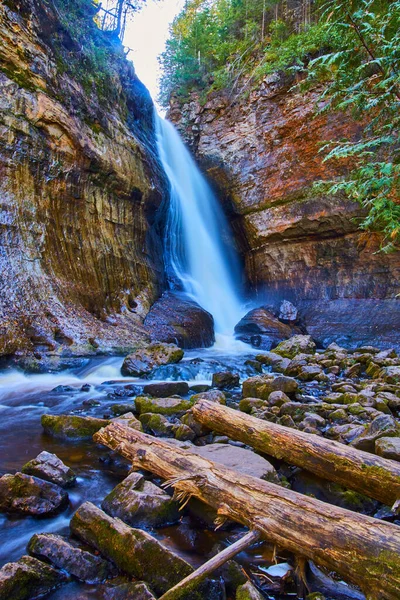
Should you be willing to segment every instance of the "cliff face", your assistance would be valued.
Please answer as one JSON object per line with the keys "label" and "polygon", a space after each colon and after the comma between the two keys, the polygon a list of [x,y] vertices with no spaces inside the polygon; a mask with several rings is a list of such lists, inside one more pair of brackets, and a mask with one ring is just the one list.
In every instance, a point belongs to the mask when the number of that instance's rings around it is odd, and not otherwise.
{"label": "cliff face", "polygon": [[61,20],[54,4],[30,0],[9,0],[0,7],[0,355],[34,352],[37,358],[49,352],[57,356],[126,350],[146,338],[141,321],[163,285],[162,251],[157,232],[158,209],[164,197],[165,183],[158,164],[154,147],[151,99],[115,40],[104,38],[104,43],[113,46],[116,57],[110,90],[99,94],[100,84],[84,82],[68,68],[68,57],[77,57],[80,52]]}
{"label": "cliff face", "polygon": [[320,92],[297,93],[277,76],[270,76],[247,98],[233,101],[223,93],[214,93],[203,107],[194,94],[190,102],[182,106],[176,101],[172,103],[170,117],[178,126],[219,192],[230,218],[245,265],[251,292],[258,304],[266,304],[276,309],[284,298],[299,306],[303,323],[312,334],[324,344],[334,339],[346,343],[379,341],[383,345],[400,344],[400,334],[394,327],[400,320],[399,294],[400,255],[378,253],[379,239],[371,233],[362,232],[357,228],[363,213],[360,206],[345,199],[318,194],[312,188],[314,182],[343,174],[348,165],[325,163],[319,151],[322,142],[343,137],[357,138],[361,127],[348,116],[335,114],[314,117],[314,107]]}

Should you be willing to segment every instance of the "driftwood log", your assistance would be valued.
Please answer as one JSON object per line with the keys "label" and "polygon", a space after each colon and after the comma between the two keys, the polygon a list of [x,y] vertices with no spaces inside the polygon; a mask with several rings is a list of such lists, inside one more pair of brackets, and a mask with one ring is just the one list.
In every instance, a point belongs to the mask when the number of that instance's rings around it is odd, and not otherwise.
{"label": "driftwood log", "polygon": [[280,547],[339,573],[346,580],[359,586],[369,600],[398,600],[400,585],[400,527],[340,508],[297,493],[277,485],[234,471],[167,442],[139,432],[118,423],[113,423],[94,435],[94,440],[116,451],[131,461],[136,468],[147,470],[167,480],[167,485],[174,487],[176,497],[184,502],[194,496],[217,510],[220,519],[230,518],[260,532],[263,537]]}
{"label": "driftwood log", "polygon": [[334,441],[262,420],[214,402],[199,400],[192,409],[193,415],[198,422],[212,430],[244,443],[259,451],[310,471],[321,477],[335,482],[391,506],[400,498],[400,463],[359,450]]}

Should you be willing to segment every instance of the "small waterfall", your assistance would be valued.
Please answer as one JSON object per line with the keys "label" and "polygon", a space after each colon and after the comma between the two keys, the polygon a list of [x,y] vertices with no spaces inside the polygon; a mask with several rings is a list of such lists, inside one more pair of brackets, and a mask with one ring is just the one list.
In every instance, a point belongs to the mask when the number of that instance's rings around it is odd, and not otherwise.
{"label": "small waterfall", "polygon": [[216,335],[232,336],[234,327],[243,315],[240,298],[240,271],[226,218],[213,192],[173,125],[156,114],[156,130],[159,155],[170,184],[171,194],[165,237],[165,248],[169,263],[170,279],[178,281],[183,290],[201,306],[213,315]]}

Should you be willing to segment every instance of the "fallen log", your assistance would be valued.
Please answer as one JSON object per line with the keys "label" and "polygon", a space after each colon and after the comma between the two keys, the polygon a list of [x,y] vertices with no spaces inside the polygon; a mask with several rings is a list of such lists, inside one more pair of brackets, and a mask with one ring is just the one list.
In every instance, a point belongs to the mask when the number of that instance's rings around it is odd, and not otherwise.
{"label": "fallen log", "polygon": [[269,422],[207,400],[199,400],[192,409],[193,415],[198,422],[212,430],[244,443],[259,451],[310,471],[321,477],[335,482],[391,506],[400,498],[400,463],[371,454],[334,441]]}
{"label": "fallen log", "polygon": [[195,571],[185,578],[159,598],[159,600],[177,600],[185,596],[195,588],[197,587],[199,583],[205,579],[229,560],[256,542],[260,539],[260,534],[256,531],[250,531],[240,539],[223,550],[201,566]]}
{"label": "fallen log", "polygon": [[311,560],[320,565],[337,572],[346,580],[359,586],[369,600],[398,600],[400,585],[400,527],[340,508],[297,493],[272,483],[248,476],[215,463],[165,441],[146,435],[114,422],[94,435],[94,440],[118,452],[131,461],[136,468],[147,470],[167,480],[167,485],[174,487],[176,497],[185,503],[193,495],[217,510],[220,519],[232,519],[260,532],[262,536],[281,548]]}

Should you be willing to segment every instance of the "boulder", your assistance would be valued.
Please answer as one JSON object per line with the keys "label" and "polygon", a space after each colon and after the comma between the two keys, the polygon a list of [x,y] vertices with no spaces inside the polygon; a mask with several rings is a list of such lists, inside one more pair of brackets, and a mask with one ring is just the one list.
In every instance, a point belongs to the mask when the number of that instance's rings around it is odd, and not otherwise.
{"label": "boulder", "polygon": [[374,453],[376,440],[383,437],[391,437],[399,435],[399,428],[395,420],[391,415],[384,414],[380,414],[376,416],[363,433],[352,441],[351,445],[358,449]]}
{"label": "boulder", "polygon": [[51,515],[65,508],[68,503],[68,494],[57,485],[48,482],[33,476],[27,475],[19,472],[14,475],[6,474],[0,478],[0,511],[4,512],[38,516],[47,515]]}
{"label": "boulder", "polygon": [[146,584],[142,582],[136,582],[134,583],[128,582],[117,585],[108,586],[105,595],[101,597],[104,600],[156,600],[156,598]]}
{"label": "boulder", "polygon": [[184,357],[184,351],[175,344],[155,343],[143,348],[139,349],[127,356],[124,360],[121,370],[122,375],[140,377],[149,374],[155,368],[160,366],[178,362]]}
{"label": "boulder", "polygon": [[186,396],[189,392],[189,386],[186,382],[182,381],[178,381],[174,382],[169,382],[152,383],[147,385],[143,389],[143,393],[155,397],[163,398],[175,395]]}
{"label": "boulder", "polygon": [[382,457],[395,460],[400,462],[400,437],[381,437],[375,441],[375,453]]}
{"label": "boulder", "polygon": [[106,496],[101,505],[104,511],[114,517],[118,517],[128,524],[137,527],[161,527],[178,521],[180,516],[179,511],[179,505],[165,492],[160,488],[151,482],[144,479],[143,475],[136,473],[131,473],[128,477],[119,484]]}
{"label": "boulder", "polygon": [[283,340],[290,338],[296,332],[296,328],[294,329],[290,326],[281,322],[270,312],[266,308],[260,307],[248,312],[235,327],[235,334],[237,338],[257,348],[269,350]]}
{"label": "boulder", "polygon": [[[149,584],[156,594],[161,595],[194,571],[193,567],[182,558],[164,546],[155,538],[145,531],[132,528],[119,519],[111,517],[90,502],[86,502],[78,508],[71,521],[70,526],[73,533],[113,562],[120,570],[137,579],[143,580]],[[218,600],[222,598],[220,585],[212,581],[207,581],[202,583],[189,595],[187,600]]]}
{"label": "boulder", "polygon": [[136,399],[136,409],[139,414],[146,413],[156,413],[169,416],[173,415],[182,414],[192,407],[192,401],[182,399],[178,397],[160,398],[151,398],[143,396],[138,396]]}
{"label": "boulder", "polygon": [[400,383],[400,366],[388,366],[382,368],[379,373],[378,376],[383,379],[388,383],[395,384]]}
{"label": "boulder", "polygon": [[145,327],[149,333],[152,341],[157,341],[169,343],[174,343],[185,349],[207,347],[212,346],[215,340],[214,333],[214,321],[212,315],[206,311],[195,302],[183,294],[175,292],[168,291],[152,306],[144,321]]}
{"label": "boulder", "polygon": [[93,584],[98,583],[107,579],[114,575],[116,570],[110,563],[102,558],[80,548],[77,544],[62,536],[54,534],[42,533],[44,534],[35,534],[31,539],[28,545],[28,550],[30,554],[40,559],[44,559],[49,562],[55,567],[67,572],[82,581]]}
{"label": "boulder", "polygon": [[120,416],[113,419],[111,420],[114,422],[118,422],[129,427],[138,431],[143,431],[143,428],[141,422],[134,416],[132,412],[127,412]]}
{"label": "boulder", "polygon": [[219,390],[228,389],[239,387],[240,383],[240,379],[239,375],[229,372],[215,372],[212,377],[212,387],[218,388]]}
{"label": "boulder", "polygon": [[285,376],[279,376],[275,377],[271,375],[265,375],[263,376],[255,376],[244,381],[242,387],[242,394],[244,398],[248,397],[259,398],[267,400],[271,392],[278,391],[284,392],[286,394],[292,394],[298,390],[298,382],[293,378]]}
{"label": "boulder", "polygon": [[212,390],[210,391],[203,392],[193,395],[190,400],[194,403],[200,400],[207,400],[211,402],[216,402],[226,406],[226,396],[222,391],[218,390]]}
{"label": "boulder", "polygon": [[76,480],[76,476],[72,469],[67,467],[56,455],[43,450],[36,458],[27,463],[22,467],[21,472],[29,475],[33,475],[42,479],[58,485],[62,487],[66,487],[74,484]]}
{"label": "boulder", "polygon": [[278,354],[284,357],[292,359],[298,354],[302,353],[305,354],[315,354],[316,346],[310,335],[295,335],[289,339],[282,342],[274,349],[274,353]]}
{"label": "boulder", "polygon": [[35,558],[28,556],[24,556],[16,562],[11,562],[4,565],[0,570],[0,600],[26,600],[43,596],[59,587],[68,581],[68,577],[63,573],[40,561]]}
{"label": "boulder", "polygon": [[283,300],[280,306],[279,319],[286,323],[295,323],[298,317],[298,309],[291,302],[287,300]]}
{"label": "boulder", "polygon": [[173,437],[175,428],[172,423],[170,423],[166,417],[160,414],[152,413],[142,413],[139,418],[145,433],[153,435],[157,437]]}
{"label": "boulder", "polygon": [[271,392],[268,398],[268,405],[271,406],[276,406],[280,407],[281,406],[285,403],[290,401],[290,399],[284,392],[280,391],[273,391],[275,392]]}
{"label": "boulder", "polygon": [[90,417],[85,417],[74,415],[48,415],[46,414],[41,416],[41,423],[45,433],[54,437],[62,439],[86,440],[91,440],[94,434],[103,427],[107,426],[110,422],[109,420]]}
{"label": "boulder", "polygon": [[249,581],[243,585],[239,586],[236,591],[236,600],[264,600],[264,597],[260,593],[250,581]]}

